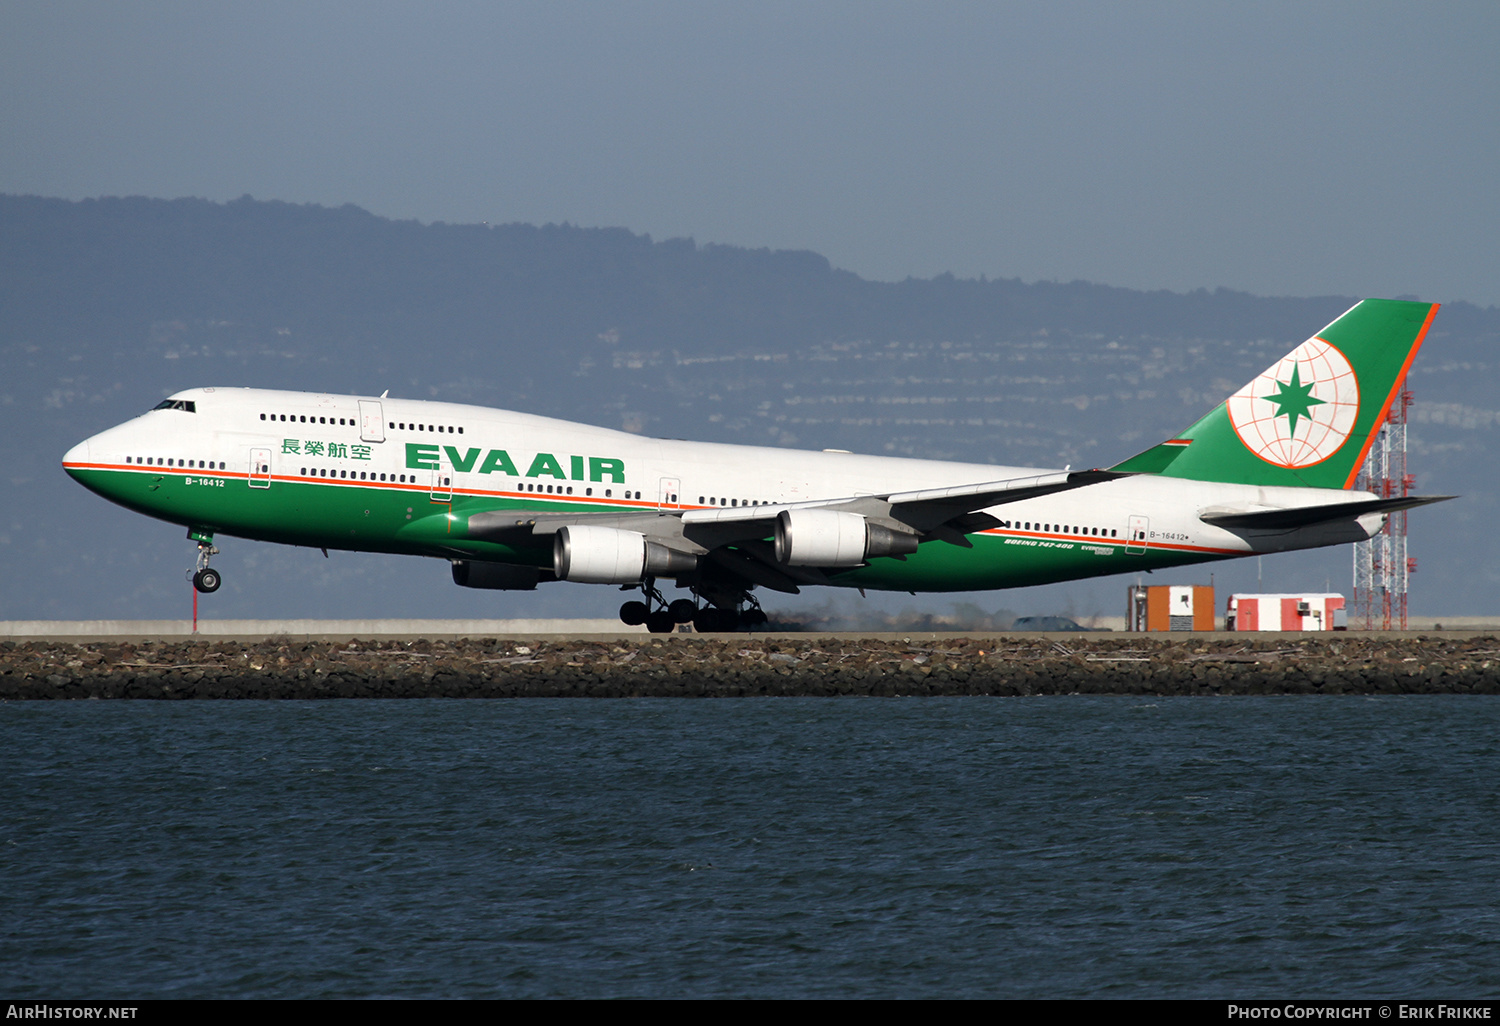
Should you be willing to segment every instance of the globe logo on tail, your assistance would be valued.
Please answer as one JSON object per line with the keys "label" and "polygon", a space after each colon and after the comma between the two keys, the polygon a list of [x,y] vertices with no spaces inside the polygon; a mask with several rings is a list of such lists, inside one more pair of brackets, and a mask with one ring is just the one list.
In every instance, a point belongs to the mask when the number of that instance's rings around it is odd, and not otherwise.
{"label": "globe logo on tail", "polygon": [[1228,399],[1228,413],[1235,432],[1248,449],[1267,462],[1286,468],[1306,467],[1324,461],[1340,450],[1353,428],[1359,412],[1359,388],[1353,368],[1340,351],[1317,337],[1308,340]]}

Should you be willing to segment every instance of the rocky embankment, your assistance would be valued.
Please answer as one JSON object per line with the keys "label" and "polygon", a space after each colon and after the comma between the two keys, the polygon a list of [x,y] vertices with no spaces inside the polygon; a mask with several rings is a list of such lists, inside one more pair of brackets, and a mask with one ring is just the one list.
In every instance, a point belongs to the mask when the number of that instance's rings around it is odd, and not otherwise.
{"label": "rocky embankment", "polygon": [[897,638],[841,636],[673,636],[618,640],[577,639],[335,642],[270,639],[258,642],[0,643],[0,700],[116,698],[165,699],[278,699],[450,697],[722,697],[734,696],[1143,694],[1153,695],[1299,694],[1500,694],[1500,640],[1493,636],[1406,637],[1341,635],[1240,639],[1130,635]]}

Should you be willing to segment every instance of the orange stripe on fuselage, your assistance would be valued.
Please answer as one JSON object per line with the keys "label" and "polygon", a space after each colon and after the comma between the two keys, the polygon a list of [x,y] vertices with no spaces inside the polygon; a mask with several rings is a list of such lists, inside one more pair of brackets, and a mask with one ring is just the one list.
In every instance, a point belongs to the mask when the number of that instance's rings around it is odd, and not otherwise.
{"label": "orange stripe on fuselage", "polygon": [[[992,528],[976,533],[1007,537],[1030,538],[1034,539],[1062,541],[1084,545],[1109,545],[1119,548],[1124,548],[1131,544],[1128,539],[1109,539],[1061,534],[1052,534],[1000,528]],[[1158,542],[1140,542],[1147,549],[1235,555],[1248,555],[1254,550],[1228,549],[1204,546]]]}
{"label": "orange stripe on fuselage", "polygon": [[[663,506],[646,500],[627,500],[601,497],[554,495],[535,493],[454,488],[453,494],[557,503],[590,504],[651,510],[665,509],[678,510],[715,509],[719,507],[679,504]],[[236,480],[249,480],[250,474],[227,471],[198,471],[194,468],[181,468],[99,463],[63,463],[65,469],[105,470],[165,476],[188,476],[187,471],[196,471],[192,476],[210,476]],[[296,475],[271,475],[271,481],[384,489],[430,494],[431,485],[326,478]],[[992,528],[977,533],[1003,537],[1013,537],[1066,542],[1082,545],[1107,545],[1121,550],[1129,544],[1128,540],[1100,538],[999,528]],[[1158,542],[1143,542],[1147,550],[1234,555],[1247,555],[1247,550]]]}
{"label": "orange stripe on fuselage", "polygon": [[[592,504],[648,510],[667,509],[678,510],[696,509],[701,507],[676,504],[660,504],[647,500],[630,500],[596,496],[577,496],[513,491],[452,488],[452,494],[480,497],[520,499],[531,501]],[[194,468],[98,463],[62,463],[65,470],[80,469],[113,471],[161,476],[179,476],[213,477],[236,480],[250,480],[251,474],[217,470],[211,471]],[[307,475],[256,476],[253,480],[290,483],[307,483],[393,490],[431,494],[431,484],[391,482],[315,477]]]}

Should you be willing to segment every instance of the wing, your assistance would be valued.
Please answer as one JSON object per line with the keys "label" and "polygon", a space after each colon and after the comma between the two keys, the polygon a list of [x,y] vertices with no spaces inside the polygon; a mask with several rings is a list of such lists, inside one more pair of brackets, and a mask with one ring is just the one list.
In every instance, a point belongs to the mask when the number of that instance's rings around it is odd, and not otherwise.
{"label": "wing", "polygon": [[1009,503],[1079,488],[1130,475],[1120,472],[1094,470],[1058,473],[957,486],[759,506],[639,512],[562,513],[513,509],[472,514],[467,517],[468,537],[516,544],[551,543],[551,536],[566,527],[591,526],[638,533],[672,551],[704,558],[719,568],[745,580],[777,590],[795,592],[799,584],[828,583],[827,575],[816,565],[790,565],[776,558],[770,539],[782,514],[811,509],[853,514],[876,527],[911,540],[910,552],[918,541],[937,540],[970,548],[965,534],[995,526],[1000,522],[983,510]]}

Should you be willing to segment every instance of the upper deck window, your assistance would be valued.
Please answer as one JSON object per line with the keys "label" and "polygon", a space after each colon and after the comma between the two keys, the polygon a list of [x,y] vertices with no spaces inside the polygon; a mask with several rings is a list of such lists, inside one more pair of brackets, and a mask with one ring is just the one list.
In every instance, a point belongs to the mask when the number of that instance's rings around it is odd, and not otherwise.
{"label": "upper deck window", "polygon": [[195,401],[176,400],[166,399],[155,406],[153,410],[175,409],[191,413],[196,413]]}

